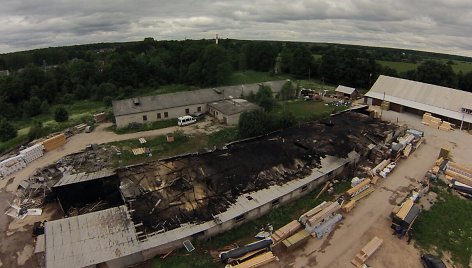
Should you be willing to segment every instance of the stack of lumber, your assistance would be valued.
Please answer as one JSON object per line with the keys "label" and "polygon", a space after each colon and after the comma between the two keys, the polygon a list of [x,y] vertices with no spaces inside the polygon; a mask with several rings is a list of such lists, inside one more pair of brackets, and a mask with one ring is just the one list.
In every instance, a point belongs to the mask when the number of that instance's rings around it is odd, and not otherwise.
{"label": "stack of lumber", "polygon": [[307,230],[303,229],[302,230],[298,232],[284,240],[282,242],[287,249],[289,249],[298,246],[302,244],[310,238],[310,234]]}
{"label": "stack of lumber", "polygon": [[330,218],[336,214],[339,211],[340,207],[339,203],[335,202],[328,202],[328,205],[323,209],[317,213],[307,220],[305,224],[307,229],[311,228],[315,228],[323,221]]}
{"label": "stack of lumber", "polygon": [[425,113],[423,116],[423,118],[422,123],[431,127],[438,129],[441,124],[442,120],[439,118],[433,116],[429,113]]}
{"label": "stack of lumber", "polygon": [[293,221],[284,226],[277,230],[272,234],[272,240],[274,241],[274,245],[281,241],[296,233],[301,227],[301,223],[296,220],[293,220]]}
{"label": "stack of lumber", "polygon": [[106,120],[106,113],[104,112],[100,113],[98,113],[93,115],[94,121],[94,122],[98,123],[102,122]]}
{"label": "stack of lumber", "polygon": [[46,152],[51,151],[63,145],[67,142],[66,139],[66,137],[64,133],[60,133],[62,134],[57,135],[43,141],[42,143]]}
{"label": "stack of lumber", "polygon": [[350,212],[355,206],[357,201],[353,200],[351,200],[345,204],[342,208],[346,213]]}
{"label": "stack of lumber", "polygon": [[390,165],[391,160],[390,159],[386,159],[381,162],[375,167],[370,171],[371,175],[374,176],[379,172],[385,168],[389,163]]}
{"label": "stack of lumber", "polygon": [[401,220],[404,220],[413,206],[414,204],[413,200],[411,199],[407,199],[400,207],[400,208],[396,214],[394,215]]}
{"label": "stack of lumber", "polygon": [[252,268],[259,267],[274,261],[276,261],[279,259],[271,252],[266,252],[241,263],[236,265],[231,265],[228,267],[237,268]]}
{"label": "stack of lumber", "polygon": [[410,154],[412,150],[412,145],[410,144],[408,144],[403,151],[403,155],[404,157],[408,157]]}
{"label": "stack of lumber", "polygon": [[441,125],[439,127],[440,130],[447,131],[451,131],[453,128],[453,124],[449,123],[450,122],[443,121]]}
{"label": "stack of lumber", "polygon": [[43,156],[43,154],[44,146],[41,144],[36,144],[23,150],[21,150],[19,155],[23,157],[23,158],[27,165],[28,164],[33,161]]}
{"label": "stack of lumber", "polygon": [[321,211],[325,208],[329,206],[333,202],[329,202],[323,201],[323,202],[314,208],[308,211],[300,216],[299,220],[302,224],[306,224],[307,221],[312,217]]}
{"label": "stack of lumber", "polygon": [[7,159],[0,162],[0,175],[5,176],[7,176],[17,171],[26,167],[26,163],[24,159],[21,155],[19,155]]}
{"label": "stack of lumber", "polygon": [[382,101],[380,108],[383,110],[389,110],[390,106],[390,102],[386,101]]}
{"label": "stack of lumber", "polygon": [[76,133],[80,133],[81,132],[86,128],[87,124],[84,123],[74,126],[74,130]]}
{"label": "stack of lumber", "polygon": [[132,149],[132,153],[135,155],[140,155],[145,153],[145,148],[141,148],[143,147],[139,148],[136,148]]}
{"label": "stack of lumber", "polygon": [[450,160],[447,164],[446,168],[445,173],[447,176],[451,177],[457,181],[466,185],[472,187],[472,168],[467,167],[451,161]]}
{"label": "stack of lumber", "polygon": [[382,244],[383,240],[377,237],[374,237],[369,243],[365,245],[362,249],[355,257],[351,262],[353,264],[357,267],[363,267],[368,258],[372,256]]}
{"label": "stack of lumber", "polygon": [[346,194],[351,198],[352,198],[361,193],[370,187],[370,185],[371,179],[367,179],[365,180],[364,180],[360,183],[346,191]]}

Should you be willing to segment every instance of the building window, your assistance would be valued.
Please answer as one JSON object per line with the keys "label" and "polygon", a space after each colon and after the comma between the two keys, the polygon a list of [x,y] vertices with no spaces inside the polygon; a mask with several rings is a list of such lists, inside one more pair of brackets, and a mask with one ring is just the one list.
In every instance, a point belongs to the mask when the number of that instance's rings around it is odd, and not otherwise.
{"label": "building window", "polygon": [[276,206],[276,205],[280,204],[280,198],[278,199],[276,199],[271,202],[272,204],[272,206]]}
{"label": "building window", "polygon": [[142,119],[143,117],[143,121],[147,121],[147,115],[143,115]]}
{"label": "building window", "polygon": [[308,189],[308,185],[303,185],[305,186],[301,187],[301,192],[303,192],[307,190]]}
{"label": "building window", "polygon": [[164,112],[164,118],[168,118],[168,112]]}
{"label": "building window", "polygon": [[189,114],[190,113],[188,108],[186,109],[185,110],[185,114]]}
{"label": "building window", "polygon": [[201,106],[197,107],[197,111],[200,112],[201,112],[201,107],[199,107]]}
{"label": "building window", "polygon": [[240,215],[234,218],[235,220],[235,222],[239,222],[244,220],[245,218],[245,214],[241,214],[243,215]]}
{"label": "building window", "polygon": [[157,119],[160,119],[161,117],[161,113],[157,113]]}

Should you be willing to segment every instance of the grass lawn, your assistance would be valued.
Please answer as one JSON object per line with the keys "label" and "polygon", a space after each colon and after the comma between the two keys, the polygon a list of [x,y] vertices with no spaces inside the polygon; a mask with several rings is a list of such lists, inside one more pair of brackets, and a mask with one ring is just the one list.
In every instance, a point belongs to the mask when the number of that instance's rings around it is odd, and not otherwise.
{"label": "grass lawn", "polygon": [[274,230],[281,227],[294,219],[298,219],[300,215],[317,205],[326,200],[333,200],[334,196],[345,190],[345,183],[340,183],[335,185],[335,191],[332,196],[324,192],[316,201],[314,198],[320,190],[322,186],[314,190],[301,198],[273,209],[267,214],[255,220],[246,223],[229,231],[211,238],[206,241],[196,241],[192,242],[196,248],[195,252],[187,253],[184,249],[174,252],[167,258],[164,261],[157,257],[152,262],[152,267],[156,268],[171,267],[224,267],[221,263],[214,261],[209,253],[211,251],[216,251],[221,248],[228,245],[237,244],[241,246],[248,243],[256,241],[254,237],[259,231],[261,227],[269,223],[273,225]]}
{"label": "grass lawn", "polygon": [[386,66],[396,70],[398,72],[405,72],[411,70],[416,70],[418,64],[407,62],[402,62],[386,61],[382,61],[378,60],[377,62],[383,66]]}
{"label": "grass lawn", "polygon": [[177,119],[167,119],[169,120],[164,120],[152,122],[151,123],[143,124],[138,128],[130,128],[126,127],[120,128],[112,127],[108,129],[113,131],[118,134],[132,133],[146,131],[158,129],[166,128],[174,126],[177,126]]}
{"label": "grass lawn", "polygon": [[[279,114],[285,111],[288,111],[292,113],[298,121],[307,121],[321,118],[327,116],[335,110],[335,107],[330,106],[326,105],[324,102],[318,101],[311,101],[295,100],[293,101],[281,102],[274,112],[275,114]],[[336,107],[339,111],[342,108]]]}
{"label": "grass lawn", "polygon": [[451,190],[441,187],[435,187],[434,191],[438,193],[440,201],[434,205],[429,211],[423,211],[418,218],[413,228],[413,232],[414,238],[419,246],[427,251],[436,251],[440,253],[447,251],[451,253],[453,261],[459,263],[464,267],[468,267],[472,252],[472,202],[458,197],[449,192]]}
{"label": "grass lawn", "polygon": [[334,91],[336,88],[336,86],[324,83],[318,80],[298,80],[297,83],[299,84],[300,88],[304,88],[321,91],[322,90],[327,90]]}
{"label": "grass lawn", "polygon": [[268,73],[264,72],[260,72],[249,70],[245,71],[243,71],[233,72],[228,80],[225,84],[228,85],[235,85],[255,83],[277,80],[291,79],[289,78],[292,78],[288,75],[284,74],[275,75]]}
{"label": "grass lawn", "polygon": [[[416,70],[417,66],[422,62],[416,63],[403,62],[385,61],[376,61],[383,66],[388,66],[398,71],[396,72],[403,72],[411,70]],[[459,73],[461,71],[464,73],[471,72],[472,70],[472,62],[466,62],[454,60],[452,60],[453,63],[452,67],[455,73]],[[431,60],[439,61],[443,63],[447,63],[449,61],[445,59],[433,59]]]}

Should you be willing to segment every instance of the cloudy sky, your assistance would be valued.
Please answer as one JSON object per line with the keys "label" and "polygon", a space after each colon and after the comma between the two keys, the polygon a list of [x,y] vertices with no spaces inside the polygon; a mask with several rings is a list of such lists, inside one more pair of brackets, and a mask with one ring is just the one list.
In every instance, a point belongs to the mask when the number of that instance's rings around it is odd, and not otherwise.
{"label": "cloudy sky", "polygon": [[329,42],[407,48],[472,56],[472,0],[293,0],[289,1],[265,0],[201,0],[195,1],[171,0],[167,1],[153,0],[94,0],[0,0],[0,53],[43,47],[117,41],[132,41],[141,40],[145,37],[153,37],[157,40],[187,38],[191,39],[212,38],[217,32],[222,38]]}

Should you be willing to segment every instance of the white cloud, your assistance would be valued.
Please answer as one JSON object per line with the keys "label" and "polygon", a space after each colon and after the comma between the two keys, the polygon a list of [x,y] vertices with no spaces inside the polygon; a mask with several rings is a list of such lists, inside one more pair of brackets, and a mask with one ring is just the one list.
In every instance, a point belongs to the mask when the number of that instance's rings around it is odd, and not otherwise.
{"label": "white cloud", "polygon": [[417,49],[472,56],[472,0],[390,0],[386,1],[370,0],[320,0],[316,1],[300,0],[289,1],[265,0],[230,0],[222,1],[201,0],[197,2],[184,0],[164,1],[143,0],[139,1],[111,0],[82,1],[62,0],[3,0],[0,12],[0,52],[8,52],[43,47],[101,42],[138,40],[151,36],[157,39],[212,38],[216,32],[224,38],[323,42],[344,43]]}

